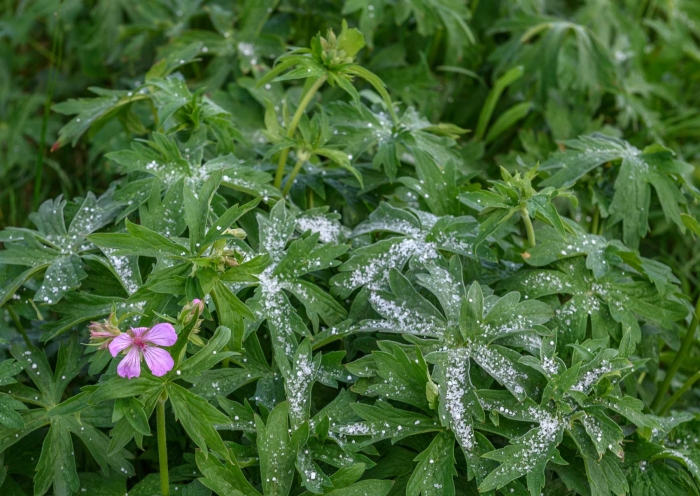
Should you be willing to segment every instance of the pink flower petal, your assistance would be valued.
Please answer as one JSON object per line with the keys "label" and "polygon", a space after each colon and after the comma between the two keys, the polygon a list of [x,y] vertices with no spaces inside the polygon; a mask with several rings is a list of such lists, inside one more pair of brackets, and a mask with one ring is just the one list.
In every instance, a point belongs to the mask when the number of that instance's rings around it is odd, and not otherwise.
{"label": "pink flower petal", "polygon": [[173,359],[167,351],[153,346],[146,346],[143,350],[145,360],[153,375],[158,377],[162,376],[171,370],[174,365]]}
{"label": "pink flower petal", "polygon": [[148,332],[149,328],[147,327],[138,327],[136,328],[131,328],[130,331],[132,335],[136,337],[141,336]]}
{"label": "pink flower petal", "polygon": [[133,345],[133,338],[129,335],[125,333],[122,333],[114,339],[112,341],[109,345],[109,350],[113,357],[116,357],[120,352]]}
{"label": "pink flower petal", "polygon": [[177,335],[173,326],[168,323],[161,323],[156,325],[143,335],[144,342],[161,346],[171,346],[177,342]]}
{"label": "pink flower petal", "polygon": [[131,349],[118,365],[117,371],[120,376],[130,379],[139,376],[141,371],[140,363],[141,359],[141,355],[137,347],[132,347]]}

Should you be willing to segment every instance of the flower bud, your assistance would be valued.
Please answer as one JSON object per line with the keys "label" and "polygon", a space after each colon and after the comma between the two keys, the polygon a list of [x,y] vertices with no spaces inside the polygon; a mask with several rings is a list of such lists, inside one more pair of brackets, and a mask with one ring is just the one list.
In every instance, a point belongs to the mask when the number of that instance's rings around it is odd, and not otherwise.
{"label": "flower bud", "polygon": [[439,400],[439,390],[437,386],[433,381],[429,379],[426,383],[426,397],[428,401],[430,409],[437,409]]}
{"label": "flower bud", "polygon": [[194,299],[189,303],[184,306],[179,316],[179,320],[186,326],[197,316],[201,315],[204,310],[205,306],[205,302],[199,299]]}
{"label": "flower bud", "polygon": [[113,312],[109,318],[101,322],[92,322],[88,327],[90,334],[90,340],[92,345],[98,345],[100,350],[108,347],[112,340],[121,334],[121,332],[116,324],[117,320]]}
{"label": "flower bud", "polygon": [[244,229],[236,228],[229,228],[224,231],[224,234],[227,234],[235,237],[239,239],[245,239],[247,235],[247,234]]}

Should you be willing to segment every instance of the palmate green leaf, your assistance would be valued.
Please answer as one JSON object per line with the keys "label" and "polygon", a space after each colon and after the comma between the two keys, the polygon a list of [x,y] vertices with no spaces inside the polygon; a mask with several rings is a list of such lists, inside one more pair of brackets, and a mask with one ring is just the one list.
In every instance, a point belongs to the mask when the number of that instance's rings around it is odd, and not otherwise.
{"label": "palmate green leaf", "polygon": [[125,418],[134,429],[141,434],[146,436],[150,435],[150,428],[148,424],[148,418],[144,410],[144,404],[135,398],[123,398],[116,401],[115,402],[112,419],[113,422],[116,422],[122,418]]}
{"label": "palmate green leaf", "polygon": [[[503,61],[508,64],[526,62],[526,74],[539,74],[539,98],[546,101],[551,89],[574,89],[582,91],[592,91],[611,88],[615,81],[617,69],[612,56],[608,49],[593,31],[584,26],[564,19],[542,15],[534,15],[526,11],[497,23],[492,30],[509,32],[514,36]],[[566,71],[561,67],[568,63],[567,69],[575,72],[575,77],[562,78]],[[529,49],[533,44],[535,48]]]}
{"label": "palmate green leaf", "polygon": [[2,394],[0,397],[0,424],[11,429],[23,430],[26,427],[22,416],[16,411],[28,408],[21,402],[7,395]]}
{"label": "palmate green leaf", "polygon": [[443,29],[447,32],[447,60],[451,63],[461,60],[468,44],[476,42],[467,22],[471,17],[471,12],[467,5],[456,0],[446,0],[439,2],[407,2],[399,4],[395,7],[396,24],[402,24],[410,18],[416,22],[419,35],[424,36],[429,36]]}
{"label": "palmate green leaf", "polygon": [[290,436],[288,429],[288,422],[289,406],[287,402],[282,402],[270,412],[266,424],[257,414],[255,418],[257,433],[257,442],[262,480],[263,492],[266,496],[270,495],[287,496],[292,486],[295,473],[295,461],[299,447],[299,437]]}
{"label": "palmate green leaf", "polygon": [[0,264],[17,265],[32,267],[12,281],[1,293],[3,302],[8,300],[29,277],[45,269],[43,283],[32,298],[36,301],[51,304],[57,303],[68,291],[79,287],[86,276],[80,256],[94,247],[86,241],[86,236],[107,224],[115,218],[122,206],[120,203],[113,201],[114,189],[113,186],[97,199],[91,192],[82,200],[68,228],[65,227],[64,212],[67,202],[60,197],[55,200],[48,200],[41,205],[38,212],[31,214],[30,218],[37,227],[37,231],[26,229],[11,229],[2,236],[6,249],[0,252]]}
{"label": "palmate green leaf", "polygon": [[620,427],[604,413],[595,409],[591,409],[586,411],[581,421],[598,455],[598,459],[602,458],[608,449],[619,457],[622,458],[623,454],[622,444],[624,435]]}
{"label": "palmate green leaf", "polygon": [[385,480],[363,480],[350,485],[350,486],[334,489],[328,492],[324,492],[324,495],[331,496],[386,496],[391,490],[393,485],[393,481]]}
{"label": "palmate green leaf", "polygon": [[519,363],[520,354],[512,349],[493,343],[504,338],[511,339],[523,333],[544,330],[540,326],[552,316],[551,308],[541,302],[525,301],[519,303],[520,297],[519,293],[511,293],[500,299],[494,296],[484,299],[479,284],[474,282],[464,301],[465,289],[463,283],[457,284],[449,279],[440,292],[442,301],[462,301],[458,320],[446,321],[442,313],[416,291],[408,280],[394,269],[390,276],[392,293],[381,291],[372,292],[369,300],[375,311],[383,318],[363,321],[354,332],[377,331],[415,336],[424,336],[440,339],[450,348],[461,349],[485,371],[511,391],[517,398],[523,399],[529,393],[534,394],[535,382],[528,377],[527,369]]}
{"label": "palmate green leaf", "polygon": [[457,180],[458,176],[456,163],[452,161],[447,162],[443,167],[433,161],[426,153],[416,150],[414,153],[416,161],[415,165],[417,174],[416,178],[405,176],[397,180],[412,190],[418,199],[426,203],[431,212],[440,216],[459,214],[460,208],[458,199]]}
{"label": "palmate green leaf", "polygon": [[139,212],[139,217],[142,225],[153,231],[168,237],[181,235],[187,226],[184,218],[181,214],[183,207],[183,181],[179,180],[174,184],[167,187],[164,197],[161,199],[162,182],[155,178],[150,183],[152,184],[150,194],[147,203],[131,200],[132,204],[136,202]]}
{"label": "palmate green leaf", "polygon": [[287,361],[276,360],[283,376],[288,405],[290,424],[293,433],[309,420],[312,401],[311,396],[313,385],[319,372],[321,356],[312,357],[311,344],[310,340],[304,340],[296,350],[290,365]]}
{"label": "palmate green leaf", "polygon": [[126,256],[133,255],[148,256],[157,258],[167,256],[169,257],[180,258],[187,256],[189,252],[187,248],[178,244],[162,235],[155,232],[145,227],[132,223],[127,218],[126,225],[128,233],[106,233],[94,234],[88,237],[91,242],[102,248],[113,250],[112,254],[116,256]]}
{"label": "palmate green leaf", "polygon": [[440,374],[434,371],[434,379],[439,382],[440,394],[439,415],[442,423],[452,431],[457,441],[466,453],[478,448],[473,423],[473,417],[483,423],[484,419],[484,413],[482,409],[470,376],[470,359],[465,349],[451,350],[447,352],[446,363],[441,364]]}
{"label": "palmate green leaf", "polygon": [[222,171],[217,171],[208,178],[196,193],[192,192],[189,187],[185,187],[183,192],[185,217],[189,231],[190,249],[192,252],[196,252],[204,238],[206,230],[211,201],[215,193],[219,186],[223,173]]}
{"label": "palmate green leaf", "polygon": [[482,482],[478,487],[481,492],[497,489],[522,476],[527,475],[528,488],[531,495],[538,495],[545,483],[544,471],[548,462],[559,457],[556,447],[561,441],[563,434],[563,425],[556,419],[541,412],[539,418],[540,426],[531,430],[522,437],[511,440],[511,444],[502,449],[496,450],[485,454],[484,457],[501,462],[498,468],[492,471]]}
{"label": "palmate green leaf", "polygon": [[76,337],[71,338],[60,347],[55,374],[51,369],[44,351],[33,347],[14,346],[11,350],[17,362],[23,369],[41,393],[41,401],[49,408],[60,403],[65,389],[68,384],[80,371],[87,362],[85,358],[81,358],[81,348]]}
{"label": "palmate green leaf", "polygon": [[456,126],[451,128],[446,134],[442,128],[421,117],[415,109],[409,107],[399,119],[398,127],[394,124],[391,118],[383,112],[376,113],[363,105],[356,108],[347,104],[335,103],[330,105],[329,120],[332,127],[338,131],[330,143],[339,146],[349,154],[358,156],[376,146],[371,162],[376,170],[383,169],[390,180],[394,180],[402,161],[407,161],[404,156],[405,151],[413,156],[415,162],[422,160],[431,166],[440,168],[451,161],[461,165],[462,160],[454,148],[456,144],[455,139],[467,131]]}
{"label": "palmate green leaf", "polygon": [[101,474],[88,472],[78,473],[80,484],[80,491],[89,494],[97,496],[122,496],[127,492],[125,479],[120,477],[105,477]]}
{"label": "palmate green leaf", "polygon": [[0,362],[0,386],[4,386],[14,384],[18,381],[13,378],[22,371],[22,364],[13,359],[5,359]]}
{"label": "palmate green leaf", "polygon": [[143,374],[140,376],[130,380],[125,380],[121,377],[112,377],[99,383],[96,387],[89,387],[85,389],[91,393],[89,400],[89,404],[96,405],[105,401],[142,395],[147,396],[153,396],[157,393],[161,392],[163,388],[163,380],[147,374]]}
{"label": "palmate green leaf", "polygon": [[395,442],[413,435],[443,430],[438,421],[425,415],[396,408],[384,401],[378,401],[372,406],[359,403],[352,404],[352,410],[364,420],[359,422],[352,422],[347,424],[331,426],[331,431],[345,448],[355,450],[388,438]]}
{"label": "palmate green leaf", "polygon": [[[477,223],[470,217],[454,217],[448,216],[440,218],[428,213],[415,211],[408,212],[383,204],[370,217],[368,221],[356,226],[355,235],[379,231],[387,231],[402,234],[354,250],[349,260],[339,267],[339,273],[330,280],[334,293],[343,298],[348,297],[355,289],[362,287],[370,291],[387,289],[391,269],[401,270],[410,259],[423,264],[441,258],[440,250],[469,257],[476,257],[476,231]],[[489,249],[478,251],[479,256],[490,259],[494,256]]]}
{"label": "palmate green leaf", "polygon": [[292,293],[302,304],[316,333],[320,324],[319,317],[331,325],[339,322],[347,316],[343,307],[317,285],[300,278],[311,273],[317,273],[339,264],[337,258],[348,250],[349,246],[330,243],[319,244],[321,233],[317,232],[293,241],[287,245],[296,229],[295,215],[285,207],[284,202],[278,202],[271,210],[268,218],[258,214],[258,220],[260,239],[260,251],[268,255],[272,263],[257,276],[258,284],[255,298],[250,302],[258,319],[265,320],[272,334],[272,344],[278,362],[282,362],[294,354],[298,345],[297,335],[310,337],[311,333],[297,311],[292,305],[286,293]]}
{"label": "palmate green leaf", "polygon": [[44,494],[53,486],[54,494],[70,495],[77,490],[78,481],[71,433],[80,439],[101,467],[106,476],[112,470],[129,475],[133,474],[133,467],[127,460],[129,453],[117,450],[110,458],[106,456],[109,443],[107,436],[92,425],[89,415],[79,421],[75,413],[87,409],[86,395],[75,395],[59,406],[65,388],[85,366],[86,360],[80,358],[81,348],[75,338],[60,346],[54,374],[43,353],[36,349],[13,349],[19,363],[40,391],[17,384],[8,385],[5,393],[14,399],[13,406],[19,401],[33,403],[41,408],[21,409],[23,423],[0,429],[0,449],[4,450],[34,431],[48,424],[50,428],[44,439],[40,457],[36,467],[37,474],[34,480],[36,494]]}
{"label": "palmate green leaf", "polygon": [[[168,188],[173,187],[181,181],[194,191],[198,191],[204,182],[213,174],[222,171],[222,186],[248,194],[255,197],[262,196],[265,201],[280,197],[279,191],[268,184],[273,179],[270,175],[249,165],[232,155],[221,155],[202,163],[200,155],[189,154],[186,160],[174,140],[158,133],[153,133],[154,140],[141,143],[135,142],[130,145],[132,149],[108,153],[108,158],[119,164],[124,172],[142,173],[156,178]],[[131,182],[127,188],[140,184],[132,194],[130,208],[136,208],[149,197],[152,182],[145,180]]]}
{"label": "palmate green leaf", "polygon": [[601,458],[597,455],[595,448],[584,432],[582,426],[575,426],[568,432],[570,432],[580,451],[583,456],[588,481],[590,486],[591,494],[595,494],[606,495],[611,493],[616,494],[626,494],[629,490],[628,484],[621,469],[618,465],[616,461],[606,455]]}
{"label": "palmate green leaf", "polygon": [[568,227],[563,221],[552,202],[557,196],[565,196],[562,191],[549,187],[544,188],[538,191],[532,187],[532,180],[537,176],[537,166],[521,176],[519,172],[513,175],[501,167],[502,180],[491,181],[492,185],[488,191],[469,191],[460,195],[460,201],[481,213],[485,219],[480,225],[477,243],[481,243],[493,234],[513,216],[518,213],[522,216],[540,220],[553,227],[562,239],[566,239]]}
{"label": "palmate green leaf", "polygon": [[621,263],[621,252],[633,253],[618,240],[608,240],[602,236],[578,232],[573,236],[563,239],[549,227],[537,231],[538,244],[528,250],[527,264],[539,267],[544,266],[559,260],[577,257],[586,254],[586,267],[593,272],[596,278],[601,277],[606,274],[616,265]]}
{"label": "palmate green leaf", "polygon": [[453,478],[457,473],[455,468],[454,449],[454,438],[450,433],[442,432],[436,436],[426,450],[419,454],[415,459],[418,463],[408,482],[406,496],[433,496],[443,495],[452,496],[456,493]]}
{"label": "palmate green leaf", "polygon": [[254,318],[251,311],[224,283],[217,281],[214,286],[214,290],[213,297],[216,304],[219,320],[221,324],[231,329],[233,333],[233,340],[237,347],[240,347],[243,338],[242,329],[242,317]]}
{"label": "palmate green leaf", "polygon": [[81,323],[88,321],[95,321],[110,314],[112,310],[112,305],[116,304],[118,316],[132,310],[122,298],[101,296],[80,292],[72,292],[67,294],[61,301],[53,307],[54,311],[63,316],[61,319],[44,323],[42,327],[46,332],[42,337],[42,341],[48,341],[68,331]]}
{"label": "palmate green leaf", "polygon": [[357,381],[351,389],[365,396],[387,398],[409,404],[421,409],[426,412],[430,412],[429,402],[426,396],[426,389],[429,378],[427,366],[420,351],[416,349],[416,355],[410,357],[396,344],[389,342],[381,342],[379,346],[381,351],[373,351],[372,356],[375,363],[378,380],[362,378]]}
{"label": "palmate green leaf", "polygon": [[79,490],[79,482],[73,450],[73,445],[70,432],[66,426],[62,424],[60,417],[51,425],[43,444],[40,457],[36,469],[37,473],[34,482],[34,494],[40,496],[44,494],[53,486],[53,493],[58,496],[69,496]]}
{"label": "palmate green leaf", "polygon": [[648,428],[652,429],[656,428],[657,424],[653,417],[642,412],[644,405],[642,401],[630,396],[617,397],[609,396],[600,401],[600,404],[618,413],[640,428]]}
{"label": "palmate green leaf", "polygon": [[181,424],[187,433],[207,457],[209,447],[220,456],[227,457],[228,452],[220,436],[214,427],[214,424],[225,424],[229,421],[226,416],[202,398],[175,384],[170,383],[167,387],[169,398],[176,418]]}
{"label": "palmate green leaf", "polygon": [[73,99],[53,105],[52,110],[65,115],[77,115],[59,131],[59,138],[53,148],[57,148],[69,142],[74,146],[82,135],[93,126],[99,126],[119,112],[123,111],[134,102],[148,98],[144,89],[138,89],[134,91],[120,90],[110,90],[98,88],[90,88],[90,90],[99,96],[89,99]]}
{"label": "palmate green leaf", "polygon": [[562,261],[555,264],[558,270],[538,270],[521,272],[502,284],[504,288],[522,290],[528,298],[539,298],[547,295],[560,294],[568,294],[573,296],[558,309],[551,324],[557,329],[561,344],[585,340],[588,320],[590,319],[593,339],[609,336],[619,341],[626,332],[630,333],[632,343],[638,343],[641,338],[639,327],[635,313],[667,328],[672,327],[674,321],[682,319],[686,313],[685,307],[670,294],[660,294],[653,284],[633,279],[616,270],[611,271],[605,276],[595,279],[586,268],[583,259],[579,257]]}
{"label": "palmate green leaf", "polygon": [[373,36],[374,32],[381,24],[384,17],[385,4],[385,0],[347,0],[344,3],[341,13],[344,15],[357,12],[361,12],[359,22],[360,31],[364,34],[369,48],[373,48]]}
{"label": "palmate green leaf", "polygon": [[[110,442],[108,436],[98,429],[87,423],[78,421],[75,416],[67,415],[62,417],[55,417],[52,421],[52,426],[59,418],[61,423],[57,424],[63,429],[66,428],[77,437],[80,439],[100,466],[104,475],[109,477],[110,469],[118,473],[126,475],[134,475],[134,468],[127,459],[134,457],[128,451],[123,450],[107,455]],[[60,478],[60,473],[55,475]]]}
{"label": "palmate green leaf", "polygon": [[196,453],[196,463],[203,476],[198,479],[204,485],[221,496],[259,496],[260,494],[247,480],[232,452],[229,450],[229,459],[224,464],[214,456],[206,456],[200,449]]}
{"label": "palmate green leaf", "polygon": [[[233,352],[220,352],[224,347],[228,345],[231,337],[231,330],[224,326],[220,326],[215,330],[214,334],[201,349],[189,357],[182,363],[176,362],[177,371],[181,372],[177,376],[182,374],[182,378],[186,379],[188,375],[196,376],[205,371],[209,370],[220,361],[235,355]],[[183,339],[183,343],[186,347],[186,336],[178,338]],[[174,346],[170,352],[175,355],[176,349]]]}
{"label": "palmate green leaf", "polygon": [[646,235],[649,230],[648,219],[652,186],[654,187],[666,219],[674,222],[685,233],[685,226],[680,216],[680,205],[685,204],[685,199],[677,184],[684,184],[683,176],[691,169],[689,165],[674,158],[670,150],[657,145],[640,150],[621,140],[600,135],[593,135],[566,142],[567,151],[553,156],[540,169],[554,174],[542,184],[557,187],[573,184],[583,176],[606,162],[621,161],[615,184],[615,193],[610,207],[611,223],[623,222],[623,241],[628,247],[637,248],[640,239]]}
{"label": "palmate green leaf", "polygon": [[[211,401],[219,395],[228,395],[249,383],[258,381],[258,385],[265,380],[274,380],[272,374],[263,372],[259,370],[252,370],[245,368],[222,368],[204,371],[196,375],[190,375],[182,378],[186,381],[192,384],[190,391],[200,397]],[[225,357],[229,353],[216,353]]]}
{"label": "palmate green leaf", "polygon": [[377,291],[371,294],[369,301],[374,309],[383,319],[378,319],[363,321],[360,325],[363,329],[368,330],[442,338],[446,340],[450,339],[448,324],[438,310],[426,299],[415,290],[412,285],[399,271],[392,269],[389,274],[391,293],[387,291]]}

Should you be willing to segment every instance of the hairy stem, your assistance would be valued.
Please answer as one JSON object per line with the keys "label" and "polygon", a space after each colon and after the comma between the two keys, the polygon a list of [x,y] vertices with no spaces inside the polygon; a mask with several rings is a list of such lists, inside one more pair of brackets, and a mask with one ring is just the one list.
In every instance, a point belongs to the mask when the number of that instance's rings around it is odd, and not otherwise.
{"label": "hairy stem", "polygon": [[167,447],[166,436],[165,413],[165,400],[162,396],[158,401],[157,406],[157,432],[158,442],[159,464],[161,491],[163,496],[169,496],[169,479],[168,470]]}
{"label": "hairy stem", "polygon": [[31,347],[32,345],[24,327],[21,323],[19,317],[12,307],[8,305],[7,307],[6,307],[18,331],[22,336],[27,347]]}
{"label": "hairy stem", "polygon": [[523,222],[524,222],[527,234],[528,243],[529,247],[535,247],[536,243],[535,235],[533,225],[528,213],[527,210],[524,209],[520,211]]}
{"label": "hairy stem", "polygon": [[695,340],[695,336],[698,325],[698,316],[700,313],[700,296],[697,301],[693,317],[690,325],[680,348],[667,372],[663,382],[659,388],[651,406],[651,410],[658,410],[662,400],[666,394],[675,375],[688,354]]}
{"label": "hairy stem", "polygon": [[301,159],[298,159],[292,171],[288,177],[285,186],[283,190],[283,197],[286,197],[290,190],[292,185],[302,166],[305,160]]}
{"label": "hairy stem", "polygon": [[[314,96],[326,80],[326,76],[324,75],[314,82],[302,99],[294,115],[287,131],[287,137],[289,138],[293,137],[299,122],[306,108],[309,104]],[[282,182],[287,159],[290,149],[286,148],[281,152],[275,177],[274,186],[280,189]]]}

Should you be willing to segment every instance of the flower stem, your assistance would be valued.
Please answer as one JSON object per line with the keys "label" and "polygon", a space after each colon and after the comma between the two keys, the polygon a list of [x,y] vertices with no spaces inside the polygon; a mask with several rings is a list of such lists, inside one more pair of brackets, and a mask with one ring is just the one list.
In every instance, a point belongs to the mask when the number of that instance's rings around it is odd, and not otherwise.
{"label": "flower stem", "polygon": [[[287,131],[287,137],[289,138],[293,137],[297,126],[306,108],[316,93],[325,82],[327,77],[323,75],[313,83],[302,99],[294,115]],[[281,153],[279,160],[274,183],[275,187],[279,188],[281,187],[285,166],[290,148],[285,148]]]}
{"label": "flower stem", "polygon": [[659,388],[651,406],[651,410],[658,410],[662,400],[667,392],[676,373],[688,354],[695,340],[695,336],[698,325],[698,317],[700,313],[700,296],[698,298],[692,320],[681,346],[665,376],[664,380]]}
{"label": "flower stem", "polygon": [[288,177],[284,188],[282,193],[284,198],[288,194],[294,181],[300,170],[305,160],[301,159],[298,159],[292,171]]}
{"label": "flower stem", "polygon": [[528,243],[529,247],[535,247],[536,243],[535,235],[533,226],[527,210],[524,209],[520,211],[522,219],[525,225],[527,233]]}
{"label": "flower stem", "polygon": [[168,471],[167,448],[166,437],[165,414],[165,399],[161,396],[157,403],[157,435],[158,441],[159,463],[161,490],[162,496],[169,496],[169,480]]}

